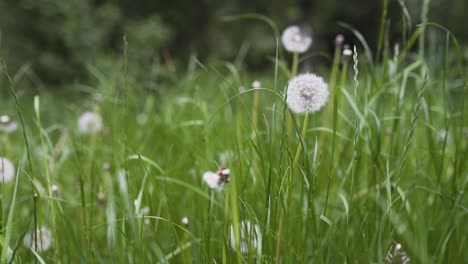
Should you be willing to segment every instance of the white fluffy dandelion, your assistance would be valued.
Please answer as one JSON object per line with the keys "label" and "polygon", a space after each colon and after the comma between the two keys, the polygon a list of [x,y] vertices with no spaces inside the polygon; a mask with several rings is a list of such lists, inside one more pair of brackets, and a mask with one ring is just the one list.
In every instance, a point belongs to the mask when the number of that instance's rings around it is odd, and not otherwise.
{"label": "white fluffy dandelion", "polygon": [[15,168],[12,162],[10,161],[6,158],[0,157],[0,183],[3,182],[8,182],[14,179],[15,173]]}
{"label": "white fluffy dandelion", "polygon": [[221,191],[226,183],[230,182],[229,181],[230,170],[229,169],[225,167],[221,167],[216,173],[209,171],[204,173],[203,176],[203,181],[212,189],[219,191]]}
{"label": "white fluffy dandelion", "polygon": [[51,248],[53,240],[52,237],[52,232],[47,227],[43,226],[41,228],[36,230],[36,238],[37,244],[34,240],[34,236],[31,232],[26,234],[23,241],[25,246],[29,248],[35,248],[35,245],[37,245],[37,251],[40,252],[46,251]]}
{"label": "white fluffy dandelion", "polygon": [[322,78],[314,74],[306,73],[307,74],[302,74],[295,77],[289,81],[287,91],[287,98],[286,100],[289,107],[293,112],[298,113],[311,113],[320,110],[325,104],[327,100],[329,94],[327,85]]}
{"label": "white fluffy dandelion", "polygon": [[91,112],[86,112],[80,116],[78,122],[78,129],[80,133],[85,134],[91,134],[99,132],[103,129],[103,125],[102,118],[99,114]]}
{"label": "white fluffy dandelion", "polygon": [[342,55],[343,53],[343,56],[347,57],[351,57],[353,54],[352,50],[348,47],[345,47],[343,50]]}
{"label": "white fluffy dandelion", "polygon": [[[254,224],[249,221],[242,221],[240,225],[240,243],[239,247],[242,254],[248,253],[252,249],[259,251],[262,243],[262,236],[260,228],[257,224]],[[229,229],[228,237],[228,241],[233,250],[237,250],[237,245],[235,239],[233,226],[231,225]]]}
{"label": "white fluffy dandelion", "polygon": [[7,115],[4,115],[0,116],[0,132],[11,133],[17,130],[18,128],[18,123],[11,120],[9,116]]}
{"label": "white fluffy dandelion", "polygon": [[189,219],[187,217],[183,217],[181,221],[184,226],[188,226],[189,224]]}
{"label": "white fluffy dandelion", "polygon": [[281,37],[283,45],[287,51],[292,52],[303,53],[307,51],[312,43],[312,38],[301,30],[299,26],[290,26],[284,30]]}
{"label": "white fluffy dandelion", "polygon": [[342,46],[342,45],[344,42],[344,36],[342,34],[338,34],[337,36],[336,34],[335,41],[335,46]]}
{"label": "white fluffy dandelion", "polygon": [[261,88],[261,84],[262,85],[260,81],[258,80],[256,80],[252,82],[252,87],[253,89],[257,89]]}

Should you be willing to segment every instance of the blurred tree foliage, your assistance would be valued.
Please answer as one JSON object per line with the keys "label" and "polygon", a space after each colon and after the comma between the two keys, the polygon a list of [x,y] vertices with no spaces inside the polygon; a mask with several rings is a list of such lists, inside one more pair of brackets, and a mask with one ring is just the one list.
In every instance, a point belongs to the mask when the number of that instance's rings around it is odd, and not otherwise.
{"label": "blurred tree foliage", "polygon": [[[261,22],[250,20],[242,20],[226,23],[222,18],[227,15],[254,13],[263,14],[277,23],[280,31],[289,24],[297,23],[310,26],[314,36],[314,50],[328,50],[335,35],[346,30],[337,26],[337,21],[344,21],[362,32],[372,47],[376,47],[383,1],[369,0],[344,1],[340,0],[288,0],[284,1],[244,0],[237,1],[223,0],[202,0],[198,1],[178,0],[165,1],[143,0],[138,1],[122,0],[0,0],[0,54],[6,58],[10,67],[14,70],[25,64],[31,64],[33,71],[40,79],[49,83],[60,83],[88,78],[88,65],[111,70],[122,57],[122,35],[127,34],[128,47],[129,71],[151,87],[152,80],[161,77],[165,71],[153,70],[160,64],[168,71],[183,67],[179,61],[186,62],[189,55],[193,54],[204,60],[212,58],[234,59],[243,46],[248,52],[247,64],[259,69],[268,62],[266,58],[272,54],[275,44],[271,29]],[[429,20],[438,22],[452,30],[461,39],[468,40],[468,33],[464,28],[465,12],[468,8],[468,0],[431,0]],[[401,39],[403,6],[409,10],[413,27],[419,22],[422,0],[388,0],[388,16],[392,18],[387,24],[391,37],[397,41]]]}

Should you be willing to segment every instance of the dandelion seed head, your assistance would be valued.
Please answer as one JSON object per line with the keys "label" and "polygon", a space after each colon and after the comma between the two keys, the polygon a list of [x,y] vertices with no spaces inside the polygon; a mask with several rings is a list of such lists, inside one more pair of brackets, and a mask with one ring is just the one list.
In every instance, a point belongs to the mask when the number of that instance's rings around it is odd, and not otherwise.
{"label": "dandelion seed head", "polygon": [[341,46],[344,42],[344,36],[342,34],[338,34],[335,38],[335,45],[337,46]]}
{"label": "dandelion seed head", "polygon": [[349,47],[345,47],[347,48],[344,48],[342,53],[343,55],[343,56],[347,57],[351,57],[353,53],[351,49]]}
{"label": "dandelion seed head", "polygon": [[223,188],[220,186],[219,187],[219,182],[220,176],[214,172],[208,171],[203,174],[203,179],[206,184],[212,189],[214,189],[219,191]]}
{"label": "dandelion seed head", "polygon": [[103,125],[102,118],[99,114],[91,112],[86,112],[80,116],[78,120],[78,129],[81,134],[91,134],[99,132],[103,129]]}
{"label": "dandelion seed head", "polygon": [[51,191],[55,194],[57,194],[59,190],[59,187],[58,186],[54,184],[54,185],[51,186]]}
{"label": "dandelion seed head", "polygon": [[4,115],[0,116],[0,132],[11,133],[17,130],[18,128],[19,127],[17,122],[13,122],[8,115]]}
{"label": "dandelion seed head", "polygon": [[5,124],[10,122],[10,117],[7,115],[1,115],[0,118],[0,123]]}
{"label": "dandelion seed head", "polygon": [[[262,236],[260,228],[257,224],[254,224],[249,221],[242,221],[240,224],[240,242],[239,246],[241,254],[246,254],[252,249],[256,249],[261,246],[262,240]],[[232,248],[235,252],[237,249],[237,245],[235,239],[233,226],[231,225],[229,229],[228,237],[228,241]]]}
{"label": "dandelion seed head", "polygon": [[225,167],[221,167],[216,173],[209,171],[204,173],[203,175],[203,179],[206,184],[212,189],[219,191],[221,191],[226,183],[228,183],[230,179],[229,180],[230,171],[229,169]]}
{"label": "dandelion seed head", "polygon": [[15,173],[15,168],[12,162],[6,158],[0,157],[0,183],[4,182],[8,182],[14,179]]}
{"label": "dandelion seed head", "polygon": [[252,87],[253,89],[257,89],[261,88],[261,82],[258,80],[256,80],[252,82]]}
{"label": "dandelion seed head", "polygon": [[295,77],[289,81],[287,91],[287,96],[286,100],[289,107],[293,112],[301,114],[307,113],[311,113],[319,110],[326,104],[329,93],[327,84],[323,80],[322,78],[310,73],[305,73],[307,74],[302,74]]}
{"label": "dandelion seed head", "polygon": [[32,233],[32,232],[27,233],[24,238],[23,242],[26,247],[31,248],[35,248],[35,245],[37,245],[37,250],[38,252],[42,252],[46,251],[51,248],[53,240],[52,239],[52,232],[47,227],[43,226],[41,228],[36,230],[36,237],[37,243],[34,241],[34,237]]}
{"label": "dandelion seed head", "polygon": [[301,30],[299,26],[290,26],[284,30],[281,38],[283,45],[287,51],[292,52],[303,53],[307,51],[312,43],[312,38]]}

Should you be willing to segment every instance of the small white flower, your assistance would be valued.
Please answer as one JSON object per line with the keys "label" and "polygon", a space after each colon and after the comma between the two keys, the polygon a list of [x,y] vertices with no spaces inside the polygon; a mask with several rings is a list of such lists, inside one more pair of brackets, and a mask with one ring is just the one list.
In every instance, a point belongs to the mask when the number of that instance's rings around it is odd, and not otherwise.
{"label": "small white flower", "polygon": [[312,43],[312,38],[308,35],[301,31],[300,27],[298,26],[290,26],[284,30],[282,34],[282,41],[284,48],[290,52],[292,52],[303,53],[307,51]]}
{"label": "small white flower", "polygon": [[14,179],[15,173],[15,168],[12,162],[5,158],[0,157],[0,183],[3,182],[8,182]]}
{"label": "small white flower", "polygon": [[85,112],[85,113],[81,115],[78,121],[78,129],[80,133],[85,134],[91,134],[99,132],[103,129],[103,125],[102,118],[99,114],[91,112]]}
{"label": "small white flower", "polygon": [[215,189],[219,191],[223,188],[219,186],[219,182],[220,176],[214,172],[208,171],[203,174],[203,179],[206,184],[212,189]]}
{"label": "small white flower", "polygon": [[18,128],[18,123],[16,122],[11,121],[10,117],[7,115],[3,115],[1,116],[0,117],[0,132],[11,133],[17,130]]}
{"label": "small white flower", "polygon": [[257,89],[261,88],[261,82],[257,80],[256,80],[252,82],[252,87],[253,89]]}
{"label": "small white flower", "polygon": [[189,222],[188,218],[187,217],[183,217],[181,221],[183,225],[188,226]]}
{"label": "small white flower", "polygon": [[9,123],[10,121],[10,117],[7,115],[3,115],[1,116],[0,117],[0,123]]}
{"label": "small white flower", "polygon": [[55,184],[51,186],[51,190],[54,196],[58,196],[59,192],[59,188],[57,184],[56,186]]}
{"label": "small white flower", "polygon": [[225,167],[221,167],[218,171],[219,172],[215,173],[210,171],[204,173],[203,175],[203,179],[206,184],[212,189],[219,191],[223,189],[224,185],[229,182],[229,177],[230,171],[229,169]]}
{"label": "small white flower", "polygon": [[47,227],[43,226],[41,228],[36,230],[36,238],[37,244],[34,240],[33,234],[31,232],[26,234],[23,241],[25,246],[29,248],[35,248],[35,245],[37,245],[37,251],[40,252],[46,251],[51,248],[53,240],[52,239],[52,233]]}
{"label": "small white flower", "polygon": [[344,57],[345,56],[348,57],[352,56],[353,52],[352,51],[349,47],[345,47],[342,53]]}
{"label": "small white flower", "polygon": [[310,73],[305,73],[307,74],[302,74],[295,77],[289,81],[287,91],[287,96],[286,100],[289,107],[293,112],[298,113],[311,113],[320,110],[325,104],[327,100],[329,94],[327,85],[322,78]]}
{"label": "small white flower", "polygon": [[[243,254],[248,253],[250,249],[254,249],[259,250],[261,246],[262,242],[262,236],[260,228],[257,224],[253,224],[249,221],[242,221],[240,225],[240,252]],[[233,226],[231,225],[229,229],[228,238],[229,236],[229,242],[233,250],[237,250],[237,245],[235,239]]]}

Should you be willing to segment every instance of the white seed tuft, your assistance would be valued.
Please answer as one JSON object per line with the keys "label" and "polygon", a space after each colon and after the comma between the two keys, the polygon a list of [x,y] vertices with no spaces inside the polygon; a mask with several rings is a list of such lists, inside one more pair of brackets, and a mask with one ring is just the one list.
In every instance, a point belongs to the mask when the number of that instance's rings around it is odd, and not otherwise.
{"label": "white seed tuft", "polygon": [[293,112],[301,114],[310,113],[320,110],[326,103],[329,94],[327,85],[322,78],[310,73],[305,73],[307,74],[302,74],[295,77],[289,81],[287,91],[287,96],[286,100],[289,107]]}
{"label": "white seed tuft", "polygon": [[312,38],[301,30],[299,26],[290,26],[284,30],[281,37],[283,45],[287,51],[292,52],[299,53],[303,53],[307,51],[312,43]]}
{"label": "white seed tuft", "polygon": [[5,158],[0,157],[0,183],[4,182],[8,182],[14,179],[15,173],[15,168],[12,162]]}

